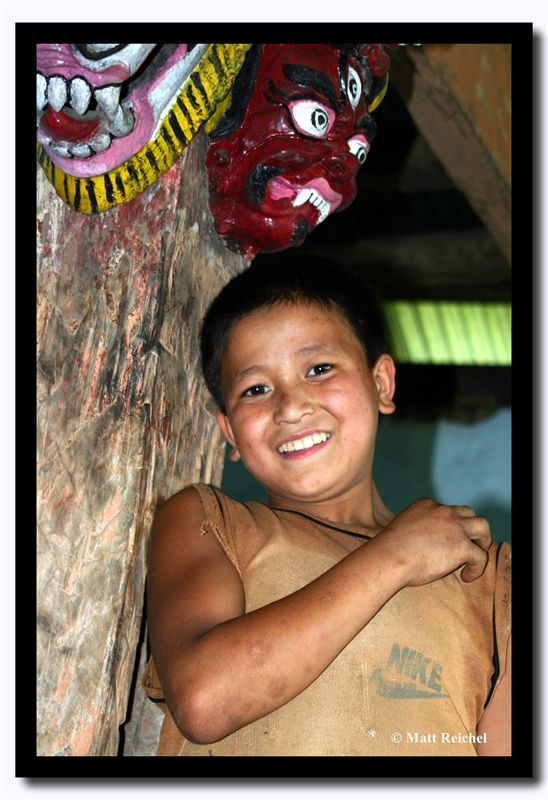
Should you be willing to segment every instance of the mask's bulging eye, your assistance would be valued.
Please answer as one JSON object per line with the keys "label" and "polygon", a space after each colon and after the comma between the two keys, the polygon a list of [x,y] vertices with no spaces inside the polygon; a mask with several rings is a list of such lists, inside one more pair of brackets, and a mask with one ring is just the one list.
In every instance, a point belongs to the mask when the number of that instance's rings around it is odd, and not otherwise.
{"label": "mask's bulging eye", "polygon": [[362,92],[362,82],[356,70],[350,66],[349,69],[347,81],[347,94],[353,109],[356,109],[360,100]]}
{"label": "mask's bulging eye", "polygon": [[360,165],[365,162],[369,149],[369,145],[365,137],[359,135],[348,140],[348,146],[351,152],[357,159]]}
{"label": "mask's bulging eye", "polygon": [[331,128],[335,119],[335,113],[330,109],[317,101],[311,100],[301,100],[291,103],[289,107],[292,119],[295,126],[301,133],[318,138],[324,138]]}

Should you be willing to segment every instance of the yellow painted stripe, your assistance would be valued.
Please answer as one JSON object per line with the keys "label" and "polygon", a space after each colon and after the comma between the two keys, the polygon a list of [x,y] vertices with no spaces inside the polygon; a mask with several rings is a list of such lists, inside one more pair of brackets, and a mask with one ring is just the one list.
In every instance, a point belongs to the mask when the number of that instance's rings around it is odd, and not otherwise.
{"label": "yellow painted stripe", "polygon": [[384,85],[380,92],[376,96],[368,107],[368,111],[371,112],[375,110],[380,104],[384,98],[387,92],[389,81],[389,75],[387,72]]}

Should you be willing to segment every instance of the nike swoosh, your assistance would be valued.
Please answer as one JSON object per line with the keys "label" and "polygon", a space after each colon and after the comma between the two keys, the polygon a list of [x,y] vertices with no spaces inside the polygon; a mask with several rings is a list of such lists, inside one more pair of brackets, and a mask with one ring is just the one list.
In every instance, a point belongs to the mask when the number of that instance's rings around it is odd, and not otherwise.
{"label": "nike swoosh", "polygon": [[415,685],[411,683],[393,682],[387,682],[383,680],[380,667],[371,675],[371,682],[376,686],[378,694],[383,697],[392,699],[437,698],[447,697],[449,695],[434,691],[428,691],[417,689]]}

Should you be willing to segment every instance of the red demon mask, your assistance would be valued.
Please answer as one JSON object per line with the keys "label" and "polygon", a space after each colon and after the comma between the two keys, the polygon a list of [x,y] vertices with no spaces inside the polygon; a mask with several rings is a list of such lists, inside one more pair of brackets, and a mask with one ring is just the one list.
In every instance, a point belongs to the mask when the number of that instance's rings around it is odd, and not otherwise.
{"label": "red demon mask", "polygon": [[[218,231],[228,246],[239,251],[246,258],[252,258],[259,252],[273,252],[302,244],[307,235],[332,213],[347,208],[356,196],[356,173],[366,159],[377,126],[368,111],[383,79],[373,77],[361,46],[316,44],[265,44],[257,48],[238,77],[231,108],[233,114],[245,107],[237,127],[225,118],[213,132],[207,158],[210,193],[210,208]],[[238,93],[247,90],[249,99],[238,98]]]}

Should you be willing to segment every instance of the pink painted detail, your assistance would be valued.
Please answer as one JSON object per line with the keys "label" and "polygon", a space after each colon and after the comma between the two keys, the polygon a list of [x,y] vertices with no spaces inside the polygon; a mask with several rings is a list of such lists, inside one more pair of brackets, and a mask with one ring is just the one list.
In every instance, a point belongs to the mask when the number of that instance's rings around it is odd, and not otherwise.
{"label": "pink painted detail", "polygon": [[273,199],[291,198],[296,195],[296,191],[299,191],[291,184],[286,180],[279,178],[275,178],[269,182],[268,186],[270,194]]}
{"label": "pink painted detail", "polygon": [[95,72],[86,68],[78,62],[73,53],[69,44],[37,44],[37,70],[46,76],[58,75],[70,79],[77,77],[84,77],[93,87],[100,87],[115,83],[120,83],[129,78],[130,74],[126,65],[121,63],[114,64],[100,72]]}
{"label": "pink painted detail", "polygon": [[[112,170],[126,161],[142,149],[150,140],[157,123],[157,119],[149,101],[149,95],[153,89],[159,85],[170,68],[187,53],[187,44],[180,44],[160,70],[156,72],[151,80],[139,86],[126,101],[130,107],[136,122],[132,130],[127,136],[113,139],[109,149],[84,159],[62,157],[46,145],[44,147],[50,159],[63,171],[76,177],[93,177]],[[73,76],[84,74],[81,70]],[[78,140],[84,142],[90,140]]]}
{"label": "pink painted detail", "polygon": [[287,197],[295,198],[302,189],[313,189],[319,193],[331,206],[330,213],[334,211],[342,202],[343,196],[334,190],[325,178],[316,178],[304,184],[298,184],[290,182],[281,177],[276,177],[271,180],[268,185],[268,191],[273,199],[289,198]]}
{"label": "pink painted detail", "polygon": [[355,136],[350,138],[348,141],[349,143],[354,142],[359,142],[364,145],[368,153],[370,151],[371,147],[371,146],[367,139],[361,134]]}

